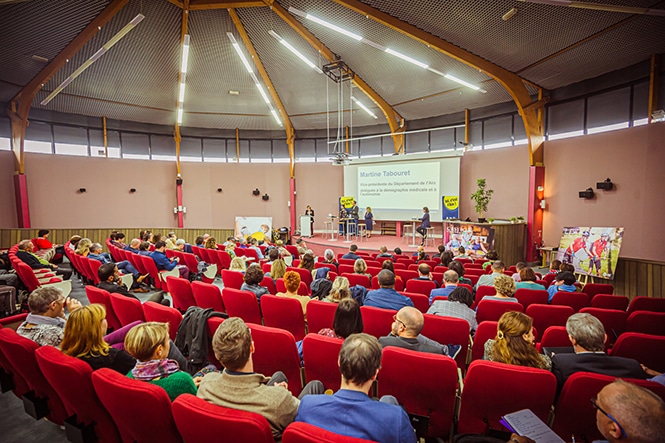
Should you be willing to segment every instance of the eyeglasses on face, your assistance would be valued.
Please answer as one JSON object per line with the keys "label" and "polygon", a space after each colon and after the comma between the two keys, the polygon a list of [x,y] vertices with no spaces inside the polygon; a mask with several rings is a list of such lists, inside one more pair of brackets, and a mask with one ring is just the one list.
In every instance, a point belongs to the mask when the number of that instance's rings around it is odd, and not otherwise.
{"label": "eyeglasses on face", "polygon": [[405,329],[408,329],[405,323],[397,318],[397,314],[393,315],[393,320],[397,322],[402,324]]}
{"label": "eyeglasses on face", "polygon": [[597,397],[595,398],[590,399],[590,401],[594,408],[595,408],[610,419],[613,422],[617,425],[620,431],[621,431],[622,437],[627,438],[626,432],[625,431],[618,421],[612,416],[600,407],[597,403]]}

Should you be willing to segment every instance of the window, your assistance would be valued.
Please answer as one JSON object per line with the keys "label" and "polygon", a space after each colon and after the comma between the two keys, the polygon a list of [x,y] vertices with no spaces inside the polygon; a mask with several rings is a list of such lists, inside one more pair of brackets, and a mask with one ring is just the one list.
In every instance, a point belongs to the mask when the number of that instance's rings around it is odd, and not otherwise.
{"label": "window", "polygon": [[630,127],[629,126],[629,124],[626,120],[626,122],[619,123],[591,128],[587,129],[587,133],[590,134],[605,132],[621,129]]}
{"label": "window", "polygon": [[362,158],[377,157],[382,156],[382,137],[372,138],[359,140],[360,146],[360,155]]}
{"label": "window", "polygon": [[202,139],[203,149],[204,162],[227,162],[227,144],[225,139]]}
{"label": "window", "polygon": [[[548,139],[553,140],[557,138],[563,138],[571,136],[583,135],[584,125],[584,100],[581,99],[569,102],[552,106],[548,108]],[[552,137],[556,134],[562,135],[562,137]],[[582,134],[578,134],[581,130]]]}
{"label": "window", "polygon": [[[631,105],[630,100],[630,87],[627,87],[588,97],[587,102],[587,133],[604,132],[604,131],[618,129],[613,125],[626,123],[624,127],[628,127],[629,115]],[[597,130],[592,132],[591,128],[611,128],[613,129],[605,129]]]}
{"label": "window", "polygon": [[124,158],[149,158],[150,152],[150,138],[148,134],[122,132],[120,135],[120,140],[122,156]]}
{"label": "window", "polygon": [[288,147],[285,139],[278,139],[272,141],[272,155],[274,163],[286,163],[290,162]]}
{"label": "window", "polygon": [[[105,150],[103,146],[90,146],[90,153],[91,157],[105,157],[106,155]],[[116,147],[108,147],[108,158],[121,158],[120,152],[120,148]]]}
{"label": "window", "polygon": [[316,140],[312,139],[304,139],[302,140],[296,140],[294,150],[295,148],[295,158],[297,162],[316,162]]}
{"label": "window", "polygon": [[415,133],[406,134],[405,145],[405,152],[409,154],[418,153],[429,152],[429,132],[419,132]]}
{"label": "window", "polygon": [[88,148],[87,144],[85,145],[73,144],[63,143],[59,143],[55,142],[55,153],[58,154],[65,155],[84,156],[88,156]]}
{"label": "window", "polygon": [[456,146],[456,128],[448,128],[450,129],[445,129],[430,131],[430,137],[431,151],[441,151],[454,150]]}
{"label": "window", "polygon": [[490,149],[498,147],[512,146],[513,130],[512,128],[513,122],[512,114],[507,116],[502,116],[485,120],[484,123],[483,133],[484,133],[483,141],[485,149]]}
{"label": "window", "polygon": [[11,150],[11,140],[8,138],[0,138],[0,150]]}
{"label": "window", "polygon": [[52,144],[49,142],[38,141],[28,140],[24,140],[24,152],[52,154]]}
{"label": "window", "polygon": [[240,163],[250,163],[250,147],[249,140],[239,140],[239,151],[233,151],[234,153],[233,158],[234,156],[234,161],[237,161],[237,153],[239,152],[240,155],[239,160]]}
{"label": "window", "polygon": [[548,135],[547,140],[554,140],[566,138],[575,137],[584,135],[584,130],[580,129],[580,130],[563,133]]}
{"label": "window", "polygon": [[250,151],[251,155],[250,160],[253,163],[268,163],[272,162],[272,141],[270,140],[258,139],[260,140],[250,140]]}

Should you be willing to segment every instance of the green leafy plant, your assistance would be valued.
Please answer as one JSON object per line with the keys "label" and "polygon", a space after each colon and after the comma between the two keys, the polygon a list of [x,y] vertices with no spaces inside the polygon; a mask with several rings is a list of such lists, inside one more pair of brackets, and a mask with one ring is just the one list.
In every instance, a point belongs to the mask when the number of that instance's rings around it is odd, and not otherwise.
{"label": "green leafy plant", "polygon": [[526,219],[522,216],[518,216],[517,219],[517,221],[522,222]]}
{"label": "green leafy plant", "polygon": [[511,223],[515,223],[517,220],[517,218],[515,217],[511,217],[510,219]]}
{"label": "green leafy plant", "polygon": [[491,189],[487,189],[486,179],[480,177],[477,181],[477,188],[476,192],[471,195],[471,200],[475,201],[475,209],[480,219],[483,215],[487,210],[491,198],[494,191]]}
{"label": "green leafy plant", "polygon": [[491,223],[493,223],[495,219],[493,218],[488,218],[488,222]]}

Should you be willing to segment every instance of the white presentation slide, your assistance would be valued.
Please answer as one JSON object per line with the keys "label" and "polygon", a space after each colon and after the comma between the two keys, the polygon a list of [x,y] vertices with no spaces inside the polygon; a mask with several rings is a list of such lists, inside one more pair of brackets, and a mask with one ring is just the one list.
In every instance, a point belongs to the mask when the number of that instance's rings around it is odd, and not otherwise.
{"label": "white presentation slide", "polygon": [[375,164],[359,166],[357,180],[357,199],[364,206],[369,206],[376,210],[385,209],[393,209],[397,207],[404,210],[420,210],[426,205],[431,211],[439,209],[441,199],[440,188],[440,164],[437,160],[430,162],[408,162],[397,164]]}

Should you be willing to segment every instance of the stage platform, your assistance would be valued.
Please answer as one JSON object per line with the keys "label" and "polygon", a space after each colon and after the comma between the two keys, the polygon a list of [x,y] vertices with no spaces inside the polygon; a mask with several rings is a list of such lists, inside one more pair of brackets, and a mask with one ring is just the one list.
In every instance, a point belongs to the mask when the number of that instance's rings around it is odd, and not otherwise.
{"label": "stage platform", "polygon": [[[333,241],[326,235],[316,234],[312,237],[302,237],[307,244],[307,248],[312,250],[316,256],[322,255],[326,249],[332,249],[335,254],[348,252],[350,244],[357,244],[358,250],[369,253],[373,256],[379,253],[379,247],[384,246],[388,247],[388,252],[393,253],[394,248],[399,247],[404,255],[411,255],[416,252],[417,246],[411,246],[412,237],[410,236],[403,238],[387,235],[372,235],[371,239],[350,237],[351,242],[346,242],[346,237],[337,238]],[[425,251],[429,256],[438,253],[438,246],[441,242],[441,238],[433,238],[430,242],[430,244],[425,246]],[[418,234],[415,239],[418,246],[422,238]],[[294,236],[291,243],[295,245],[296,239],[301,237]]]}

